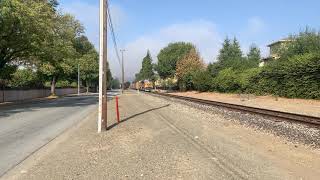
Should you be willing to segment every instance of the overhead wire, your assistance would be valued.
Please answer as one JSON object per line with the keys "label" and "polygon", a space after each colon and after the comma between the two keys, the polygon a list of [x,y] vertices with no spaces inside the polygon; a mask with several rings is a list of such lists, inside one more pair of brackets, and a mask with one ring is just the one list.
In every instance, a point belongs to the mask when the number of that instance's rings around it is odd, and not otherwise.
{"label": "overhead wire", "polygon": [[118,48],[116,35],[115,33],[113,24],[110,10],[108,0],[107,2],[107,13],[108,23],[110,30],[112,39],[114,46],[115,51],[117,58],[118,61],[120,66],[121,66],[121,61],[119,53],[120,52]]}

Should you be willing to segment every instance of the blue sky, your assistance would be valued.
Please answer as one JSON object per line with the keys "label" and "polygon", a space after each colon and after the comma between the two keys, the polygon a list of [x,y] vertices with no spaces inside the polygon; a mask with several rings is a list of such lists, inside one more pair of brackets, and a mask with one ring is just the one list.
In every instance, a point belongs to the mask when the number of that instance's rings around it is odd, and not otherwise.
{"label": "blue sky", "polygon": [[[186,41],[194,43],[197,47],[205,62],[211,62],[215,60],[223,40],[226,36],[238,38],[245,54],[251,43],[255,43],[260,47],[264,56],[268,54],[267,44],[271,42],[285,37],[289,34],[295,33],[307,26],[318,29],[320,29],[320,1],[314,0],[269,0],[265,1],[251,0],[173,0],[109,0],[111,8],[111,14],[114,20],[115,28],[117,34],[120,47],[127,49],[126,56],[126,78],[131,79],[141,66],[141,61],[148,49],[151,51],[154,61],[156,61],[156,56],[160,49],[164,47],[167,43],[175,41]],[[98,47],[98,41],[99,29],[98,22],[99,0],[60,0],[60,7],[64,12],[68,12],[76,16],[83,24],[86,28],[89,39]],[[113,49],[110,43],[109,50],[109,59],[112,71],[114,75],[118,76],[120,71],[119,66],[115,58]]]}

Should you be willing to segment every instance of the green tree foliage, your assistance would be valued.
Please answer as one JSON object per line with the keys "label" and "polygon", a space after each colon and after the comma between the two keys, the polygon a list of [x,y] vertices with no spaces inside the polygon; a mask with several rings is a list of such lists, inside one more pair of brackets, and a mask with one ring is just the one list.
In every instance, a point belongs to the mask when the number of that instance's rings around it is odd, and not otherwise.
{"label": "green tree foliage", "polygon": [[174,77],[174,76],[176,72],[176,66],[178,61],[182,58],[188,53],[189,53],[191,49],[195,49],[194,45],[190,43],[181,42],[177,42],[175,43],[171,43],[166,47],[161,50],[157,57],[158,57],[158,64],[156,65],[156,69],[160,77],[164,79],[170,77]]}
{"label": "green tree foliage", "polygon": [[98,53],[94,50],[90,50],[92,51],[82,56],[79,60],[80,74],[81,79],[86,83],[87,92],[89,92],[89,89],[90,85],[94,83],[96,86],[99,75],[99,57]]}
{"label": "green tree foliage", "polygon": [[212,79],[208,71],[204,70],[197,70],[192,73],[192,79],[194,88],[198,91],[202,92],[209,91],[211,88]]}
{"label": "green tree foliage", "polygon": [[[38,53],[42,46],[41,47],[42,42],[47,40],[48,36],[46,36],[50,33],[53,26],[53,21],[55,14],[51,5],[46,1],[22,0],[1,0],[0,3],[0,71],[6,68],[6,72],[11,72],[7,69],[13,69],[9,67],[11,62],[19,63],[28,59]],[[7,77],[9,76],[2,74],[2,79],[5,75]]]}
{"label": "green tree foliage", "polygon": [[75,49],[80,57],[88,53],[93,50],[95,50],[95,49],[93,45],[88,39],[85,35],[81,35],[81,36],[75,38],[73,42],[73,45]]}
{"label": "green tree foliage", "polygon": [[139,73],[139,74],[136,75],[136,79],[137,81],[141,80],[145,80],[147,79],[153,81],[154,81],[155,75],[153,69],[152,59],[149,51],[148,51],[146,56],[143,59],[142,63],[142,67]]}
{"label": "green tree foliage", "polygon": [[310,53],[306,53],[306,54],[294,56],[285,61],[276,61],[263,68],[260,73],[259,73],[250,80],[250,91],[260,94],[270,94],[287,97],[294,98],[303,98],[320,99],[320,54]]}
{"label": "green tree foliage", "polygon": [[[75,68],[80,67],[81,81],[82,79],[85,83],[87,91],[88,92],[90,87],[95,87],[98,85],[99,69],[99,56],[93,45],[88,39],[86,36],[82,35],[80,36],[75,38],[73,45],[77,53],[77,61],[74,61],[74,64]],[[75,72],[74,74],[75,78],[77,76],[77,72]]]}
{"label": "green tree foliage", "polygon": [[240,85],[238,81],[237,82],[238,74],[231,68],[227,68],[222,70],[218,73],[218,74],[213,80],[213,90],[215,90],[221,92],[235,92],[240,89],[241,86]]}
{"label": "green tree foliage", "polygon": [[67,14],[65,15],[61,15],[57,16],[54,27],[52,33],[48,35],[50,36],[49,41],[44,41],[41,51],[43,52],[40,57],[41,60],[39,64],[39,70],[46,76],[51,79],[51,94],[55,94],[55,87],[58,77],[65,76],[70,74],[75,70],[73,65],[76,58],[76,51],[74,48],[73,43],[74,39],[80,35],[83,31],[83,27],[81,25],[73,16]]}
{"label": "green tree foliage", "polygon": [[[0,86],[10,85],[20,87],[28,85],[32,86],[32,79],[33,75],[37,75],[43,82],[51,81],[51,94],[55,93],[56,82],[60,87],[74,85],[77,79],[77,74],[78,64],[84,64],[81,66],[81,78],[88,84],[97,85],[98,78],[97,76],[98,66],[97,62],[98,56],[94,47],[89,41],[87,37],[83,35],[84,30],[79,21],[75,19],[72,15],[64,14],[57,10],[58,4],[58,0],[0,0]],[[110,69],[108,67],[108,78],[107,83],[110,85],[112,77]],[[15,73],[17,67],[31,69],[33,71],[19,70]]]}
{"label": "green tree foliage", "polygon": [[116,79],[112,79],[111,84],[111,88],[114,89],[120,89],[120,82],[118,78],[114,78]]}
{"label": "green tree foliage", "polygon": [[9,85],[10,87],[21,88],[39,88],[43,87],[43,83],[39,75],[34,70],[30,69],[19,69],[12,75],[12,79],[9,81]]}
{"label": "green tree foliage", "polygon": [[207,68],[210,73],[213,77],[217,76],[221,70],[228,68],[237,69],[243,69],[247,68],[245,59],[241,50],[240,45],[236,38],[235,37],[232,41],[228,38],[226,38],[219,53],[217,60],[217,62],[211,63],[209,64]]}
{"label": "green tree foliage", "polygon": [[180,90],[190,90],[194,88],[193,83],[193,72],[197,71],[198,70],[203,70],[204,68],[204,64],[198,52],[193,48],[194,49],[191,49],[189,53],[185,55],[182,59],[177,62],[176,73],[177,79],[178,77],[178,82]]}
{"label": "green tree foliage", "polygon": [[247,55],[247,60],[248,68],[252,68],[260,66],[259,65],[259,63],[261,59],[261,52],[259,48],[255,45],[254,44],[250,46],[249,53]]}
{"label": "green tree foliage", "polygon": [[280,55],[282,60],[285,60],[296,55],[301,55],[309,53],[319,53],[320,51],[320,32],[318,32],[307,27],[305,31],[303,31],[296,35],[292,35],[289,37],[290,43],[288,43],[287,47],[280,50]]}

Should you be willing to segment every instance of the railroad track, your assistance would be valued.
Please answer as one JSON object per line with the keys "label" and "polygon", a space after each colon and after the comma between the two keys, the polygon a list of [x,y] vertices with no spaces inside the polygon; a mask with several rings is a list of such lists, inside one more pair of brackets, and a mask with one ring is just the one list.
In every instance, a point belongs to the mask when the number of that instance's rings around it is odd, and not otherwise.
{"label": "railroad track", "polygon": [[184,100],[193,102],[207,105],[214,106],[222,107],[234,110],[252,113],[275,118],[290,121],[294,121],[302,123],[306,123],[312,125],[320,126],[320,117],[311,116],[293,113],[279,111],[267,109],[252,107],[235,104],[228,103],[216,101],[208,100],[201,99],[183,96],[174,95],[165,93],[153,93],[155,94],[168,97]]}

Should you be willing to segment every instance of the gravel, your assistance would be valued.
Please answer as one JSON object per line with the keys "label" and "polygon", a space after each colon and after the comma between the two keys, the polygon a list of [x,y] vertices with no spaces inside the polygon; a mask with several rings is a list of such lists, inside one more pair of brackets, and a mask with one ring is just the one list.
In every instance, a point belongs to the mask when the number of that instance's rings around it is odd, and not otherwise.
{"label": "gravel", "polygon": [[160,95],[152,95],[157,96],[174,102],[178,102],[201,110],[209,113],[222,116],[226,120],[239,123],[244,126],[253,128],[258,131],[262,131],[276,135],[284,138],[293,143],[297,144],[301,143],[310,146],[314,148],[320,148],[320,128],[315,126],[282,120],[256,114],[248,113],[243,112],[219,107],[206,105],[184,100],[169,97],[165,97]]}

